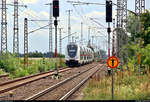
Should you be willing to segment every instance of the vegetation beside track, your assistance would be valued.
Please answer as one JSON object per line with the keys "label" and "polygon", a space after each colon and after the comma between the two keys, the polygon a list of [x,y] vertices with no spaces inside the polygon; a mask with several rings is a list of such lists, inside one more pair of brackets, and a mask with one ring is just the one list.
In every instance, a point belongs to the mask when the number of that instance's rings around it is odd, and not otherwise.
{"label": "vegetation beside track", "polygon": [[[25,59],[21,58],[18,60],[19,59],[15,57],[15,56],[8,53],[7,61],[5,57],[4,59],[2,55],[0,61],[0,74],[9,73],[11,78],[13,79],[14,78],[22,77],[27,76],[29,75],[38,73],[48,71],[51,69],[52,71],[55,67],[55,65],[54,61],[56,60],[52,59],[45,58],[45,64],[43,64],[43,58],[33,59],[35,58],[30,59],[29,57],[28,66],[29,67],[24,68],[24,60]],[[64,62],[64,59],[62,59],[62,66],[64,67],[66,66]],[[60,64],[58,59],[58,67],[60,67]]]}
{"label": "vegetation beside track", "polygon": [[[121,72],[115,73],[114,78],[114,99],[117,100],[150,100],[150,71],[149,73],[139,77],[134,72],[130,72],[126,71],[125,72]],[[93,80],[90,81],[88,86],[84,91],[84,96],[83,100],[110,100],[112,99],[111,92],[111,76],[107,76],[102,79],[98,78],[99,77],[94,77]]]}

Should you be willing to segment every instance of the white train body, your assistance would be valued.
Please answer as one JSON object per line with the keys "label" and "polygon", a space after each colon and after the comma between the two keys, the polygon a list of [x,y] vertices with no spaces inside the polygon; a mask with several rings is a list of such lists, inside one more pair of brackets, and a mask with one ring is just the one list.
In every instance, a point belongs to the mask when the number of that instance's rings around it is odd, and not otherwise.
{"label": "white train body", "polygon": [[72,43],[68,44],[66,48],[66,52],[65,56],[66,64],[69,66],[73,66],[85,64],[93,62],[94,58],[94,53],[90,48],[83,46],[80,45],[75,43]]}

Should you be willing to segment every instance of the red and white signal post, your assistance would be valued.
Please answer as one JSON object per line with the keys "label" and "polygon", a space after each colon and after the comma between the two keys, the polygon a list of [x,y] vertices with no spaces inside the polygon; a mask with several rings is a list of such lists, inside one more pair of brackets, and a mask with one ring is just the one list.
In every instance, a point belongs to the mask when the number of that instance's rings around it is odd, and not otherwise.
{"label": "red and white signal post", "polygon": [[55,29],[55,59],[56,57],[55,62],[55,76],[58,76],[58,72],[57,61],[57,28],[58,22],[57,17],[59,17],[59,0],[53,0],[53,17],[55,17],[54,23]]}

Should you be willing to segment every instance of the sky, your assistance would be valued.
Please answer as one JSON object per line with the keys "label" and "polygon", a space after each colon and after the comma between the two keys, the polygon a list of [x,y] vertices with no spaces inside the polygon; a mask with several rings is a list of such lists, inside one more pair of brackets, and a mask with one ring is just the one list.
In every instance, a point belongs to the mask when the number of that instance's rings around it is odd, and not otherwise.
{"label": "sky", "polygon": [[[59,22],[58,25],[59,28],[63,28],[62,31],[62,37],[67,36],[68,34],[68,15],[67,10],[72,10],[71,15],[71,33],[78,32],[74,35],[79,37],[80,38],[76,40],[78,41],[80,40],[81,28],[81,22],[83,22],[83,36],[85,46],[87,44],[88,34],[88,28],[91,27],[91,36],[95,35],[100,37],[94,38],[94,44],[98,46],[100,48],[104,50],[107,50],[107,33],[105,28],[107,28],[107,24],[105,21],[105,6],[103,5],[78,5],[74,6],[66,1],[69,1],[67,0],[60,0],[60,17],[58,17]],[[53,2],[51,1],[53,0],[18,0],[20,5],[24,4],[28,6],[27,8],[21,7],[19,7],[19,49],[20,53],[24,53],[24,18],[26,17],[30,20],[48,20],[49,18],[49,6],[44,4]],[[43,29],[29,34],[29,52],[37,51],[42,52],[48,52],[49,50],[49,36],[48,29]],[[7,6],[7,10],[8,30],[8,51],[12,52],[13,50],[13,7],[11,6]],[[33,22],[29,21],[28,24],[28,32],[29,32],[38,28],[41,26],[44,26],[48,24],[48,22]],[[88,2],[105,4],[105,0],[79,0],[82,2]],[[134,4],[135,0],[128,0],[128,9],[134,11]],[[67,38],[62,41],[62,49],[63,55],[65,52],[65,48],[68,42]],[[150,0],[146,0],[146,9],[150,9]],[[113,18],[116,18],[116,8],[117,7],[113,6]],[[94,20],[99,23],[103,25],[103,27],[88,18],[95,18]],[[54,32],[55,34],[54,29],[53,32],[53,52],[54,50]],[[9,3],[13,3],[13,0],[6,0],[8,4]],[[114,4],[118,0],[112,0]],[[74,1],[80,1],[78,0],[71,0]],[[59,31],[58,33],[58,39],[59,37]],[[1,14],[1,10],[0,9],[0,14]],[[1,15],[0,16],[0,21],[1,19]],[[112,23],[111,26],[112,28]],[[59,49],[59,44],[58,47]]]}

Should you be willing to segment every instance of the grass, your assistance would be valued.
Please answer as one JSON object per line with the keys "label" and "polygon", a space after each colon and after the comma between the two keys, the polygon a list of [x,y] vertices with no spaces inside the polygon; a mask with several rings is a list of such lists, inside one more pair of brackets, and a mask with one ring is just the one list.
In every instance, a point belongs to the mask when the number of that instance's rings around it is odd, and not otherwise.
{"label": "grass", "polygon": [[[150,100],[150,72],[147,73],[149,74],[141,75],[139,78],[135,72],[130,72],[126,71],[124,72],[119,72],[114,74],[114,99],[117,100]],[[107,75],[103,78],[101,80],[99,76],[94,76],[90,81],[88,86],[84,91],[84,96],[83,100],[110,100],[112,99],[111,94],[111,76],[107,76]]]}
{"label": "grass", "polygon": [[3,69],[0,69],[0,75],[7,74]]}
{"label": "grass", "polygon": [[[11,78],[13,79],[15,78],[27,76],[29,75],[38,73],[47,71],[52,70],[54,70],[55,66],[55,62],[54,64],[55,59],[53,59],[45,58],[45,64],[43,64],[43,58],[29,58],[28,65],[28,67],[24,67],[24,60],[25,59],[21,58],[19,60],[15,57],[14,56],[9,54],[7,60],[5,59],[7,58],[1,58],[0,61],[0,74],[7,73],[9,73]],[[64,59],[62,59],[62,66],[64,67],[66,66],[65,63]],[[60,67],[60,63],[58,58],[58,67]]]}

